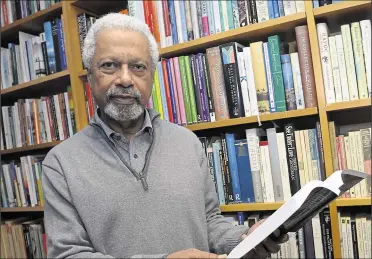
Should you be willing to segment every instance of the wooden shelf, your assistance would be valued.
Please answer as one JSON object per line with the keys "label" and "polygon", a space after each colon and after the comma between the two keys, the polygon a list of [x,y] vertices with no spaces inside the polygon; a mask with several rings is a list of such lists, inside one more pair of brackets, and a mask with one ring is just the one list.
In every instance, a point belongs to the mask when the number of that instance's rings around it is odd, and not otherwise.
{"label": "wooden shelf", "polygon": [[71,4],[84,10],[95,14],[100,15],[112,12],[119,12],[124,9],[126,8],[126,1],[111,0],[99,1],[76,0],[75,0],[70,0]]}
{"label": "wooden shelf", "polygon": [[367,197],[363,198],[342,198],[336,199],[335,204],[336,202],[336,206],[340,207],[355,206],[371,206],[371,197]]}
{"label": "wooden shelf", "polygon": [[83,70],[79,72],[78,71],[78,75],[79,77],[83,77],[87,76],[87,70],[85,69]]}
{"label": "wooden shelf", "polygon": [[48,8],[37,12],[26,17],[22,19],[17,20],[9,25],[0,28],[0,33],[2,37],[2,46],[4,41],[11,42],[18,38],[18,31],[22,31],[30,33],[39,33],[44,31],[43,26],[44,21],[46,21],[62,13],[62,2],[54,4]]}
{"label": "wooden shelf", "polygon": [[336,111],[346,110],[360,108],[371,106],[371,98],[367,98],[369,99],[362,99],[344,102],[342,102],[331,104],[326,106],[326,110],[327,112]]}
{"label": "wooden shelf", "polygon": [[276,210],[281,207],[280,206],[284,204],[283,202],[277,202],[273,203],[245,203],[226,205],[222,205],[220,206],[221,212],[233,212],[252,211],[271,211]]}
{"label": "wooden shelf", "polygon": [[33,207],[23,207],[5,208],[1,207],[0,212],[1,210],[1,213],[21,212],[43,212],[44,210],[45,209],[41,206],[37,206]]}
{"label": "wooden shelf", "polygon": [[62,142],[63,141],[54,141],[52,142],[44,143],[42,144],[34,145],[23,147],[10,149],[0,150],[0,155],[14,154],[15,153],[26,152],[43,149],[52,148]]}
{"label": "wooden shelf", "polygon": [[371,9],[371,0],[366,0],[362,1],[358,0],[355,0],[351,1],[344,1],[337,3],[320,7],[318,8],[313,9],[314,16],[316,19],[319,18],[327,18],[331,16],[341,15],[346,14],[348,13],[362,10],[362,11],[366,10]]}
{"label": "wooden shelf", "polygon": [[[249,117],[245,117],[226,120],[222,121],[202,123],[185,126],[189,129],[193,131],[205,130],[208,129],[226,127],[254,123],[258,122],[258,116],[253,116]],[[269,114],[262,114],[259,116],[261,122],[264,121],[280,120],[283,119],[299,117],[315,115],[318,114],[317,108],[306,108],[308,109],[290,111],[273,113]]]}
{"label": "wooden shelf", "polygon": [[217,46],[224,43],[235,41],[242,43],[251,41],[280,32],[285,32],[289,30],[294,30],[295,26],[306,24],[306,16],[305,12],[302,12],[291,15],[269,20],[264,22],[258,23],[227,31],[215,34],[190,41],[184,43],[176,44],[172,46],[160,49],[160,57],[166,58],[193,53],[198,51],[205,52],[206,48]]}

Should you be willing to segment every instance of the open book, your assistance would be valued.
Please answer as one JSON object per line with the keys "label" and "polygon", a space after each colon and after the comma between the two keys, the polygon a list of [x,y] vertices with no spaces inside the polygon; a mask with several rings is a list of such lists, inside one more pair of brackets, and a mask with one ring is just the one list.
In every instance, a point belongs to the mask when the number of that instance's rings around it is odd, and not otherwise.
{"label": "open book", "polygon": [[249,252],[262,242],[266,238],[270,236],[277,229],[283,234],[290,232],[295,232],[301,228],[318,213],[329,203],[362,180],[370,176],[365,173],[353,170],[341,170],[335,172],[324,181],[312,181],[307,184],[287,201],[282,206],[251,233],[238,245],[230,253],[227,258],[240,258]]}

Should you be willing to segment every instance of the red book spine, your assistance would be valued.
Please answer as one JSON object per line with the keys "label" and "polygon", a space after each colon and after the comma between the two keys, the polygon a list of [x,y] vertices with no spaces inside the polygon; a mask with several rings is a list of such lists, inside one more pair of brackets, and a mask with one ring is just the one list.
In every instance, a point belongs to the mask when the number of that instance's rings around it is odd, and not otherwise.
{"label": "red book spine", "polygon": [[151,6],[151,2],[149,1],[143,1],[144,12],[145,20],[145,21],[149,28],[152,34],[153,32],[154,34],[154,28],[153,28],[151,12],[152,7]]}
{"label": "red book spine", "polygon": [[94,108],[92,96],[91,90],[88,82],[85,83],[85,88],[87,96],[88,104],[89,114],[90,118],[94,116]]}
{"label": "red book spine", "polygon": [[167,69],[166,64],[166,60],[163,59],[162,62],[162,66],[164,82],[164,86],[166,94],[167,107],[168,111],[169,121],[173,123],[174,121],[173,115],[172,104],[170,93],[168,77]]}
{"label": "red book spine", "polygon": [[162,3],[163,13],[164,19],[165,35],[166,37],[171,36],[171,29],[170,25],[169,12],[168,5],[166,0],[163,0]]}

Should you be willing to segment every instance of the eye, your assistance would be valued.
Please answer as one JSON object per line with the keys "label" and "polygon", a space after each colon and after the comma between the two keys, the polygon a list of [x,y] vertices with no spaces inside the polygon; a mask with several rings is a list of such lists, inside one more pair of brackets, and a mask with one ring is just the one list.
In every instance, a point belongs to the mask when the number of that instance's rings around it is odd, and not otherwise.
{"label": "eye", "polygon": [[116,69],[118,66],[118,64],[114,62],[104,62],[100,67],[100,68],[107,69]]}
{"label": "eye", "polygon": [[146,70],[146,66],[141,64],[134,64],[131,66],[134,71],[138,72],[142,72]]}

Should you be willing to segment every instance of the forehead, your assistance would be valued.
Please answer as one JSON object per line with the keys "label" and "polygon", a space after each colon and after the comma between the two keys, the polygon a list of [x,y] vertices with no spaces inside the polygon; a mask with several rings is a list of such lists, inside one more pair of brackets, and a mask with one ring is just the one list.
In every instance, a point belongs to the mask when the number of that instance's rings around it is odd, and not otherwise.
{"label": "forehead", "polygon": [[96,49],[95,54],[96,58],[101,58],[108,55],[114,55],[117,57],[130,54],[144,58],[150,58],[149,51],[149,44],[147,38],[139,32],[123,30],[124,29],[110,28],[106,28],[101,31],[97,34],[96,43]]}

